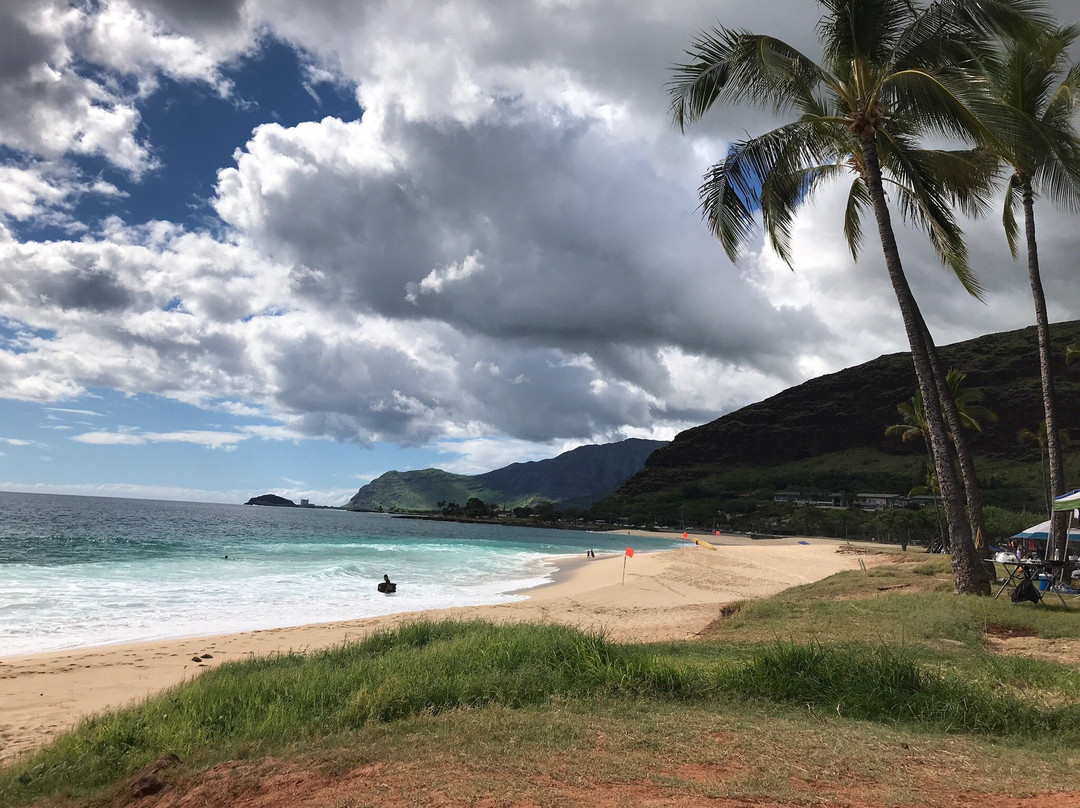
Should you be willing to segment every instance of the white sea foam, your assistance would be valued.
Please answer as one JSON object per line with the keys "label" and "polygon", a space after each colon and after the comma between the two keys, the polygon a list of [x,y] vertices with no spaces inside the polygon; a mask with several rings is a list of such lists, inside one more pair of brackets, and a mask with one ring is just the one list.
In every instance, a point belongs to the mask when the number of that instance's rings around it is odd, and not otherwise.
{"label": "white sea foam", "polygon": [[[583,554],[587,548],[622,551],[623,542],[618,536],[394,519],[372,515],[310,509],[275,509],[67,497],[0,494],[0,654],[7,655],[115,643],[213,634],[378,616],[387,614],[506,602],[524,597],[515,593],[548,582],[562,556]],[[399,585],[391,597],[375,590],[385,572]],[[634,540],[640,550],[674,546],[662,540]]]}

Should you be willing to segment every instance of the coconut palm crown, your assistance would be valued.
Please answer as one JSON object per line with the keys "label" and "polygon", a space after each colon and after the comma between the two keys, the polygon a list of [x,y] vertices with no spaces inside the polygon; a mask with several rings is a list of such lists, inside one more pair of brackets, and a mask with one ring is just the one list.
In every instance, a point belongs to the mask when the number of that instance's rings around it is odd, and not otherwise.
{"label": "coconut palm crown", "polygon": [[978,143],[988,140],[988,124],[1006,130],[1013,121],[987,104],[983,90],[962,67],[990,53],[978,38],[994,30],[1030,31],[1030,22],[1021,14],[1034,14],[1039,5],[1025,2],[942,2],[925,9],[905,0],[822,0],[826,13],[817,27],[825,55],[820,65],[777,38],[718,27],[698,37],[690,54],[695,60],[675,66],[669,87],[673,118],[681,130],[714,106],[747,103],[797,115],[797,119],[765,134],[734,143],[725,159],[710,168],[699,191],[704,218],[733,261],[755,230],[755,213],[759,210],[770,245],[791,266],[790,235],[795,212],[827,179],[852,179],[843,227],[855,259],[862,244],[862,215],[870,205],[866,185],[867,168],[859,142],[874,137],[882,174],[904,217],[925,230],[940,255],[972,294],[982,291],[970,269],[954,205],[971,214],[984,209],[996,165],[981,151],[920,148],[926,134]]}

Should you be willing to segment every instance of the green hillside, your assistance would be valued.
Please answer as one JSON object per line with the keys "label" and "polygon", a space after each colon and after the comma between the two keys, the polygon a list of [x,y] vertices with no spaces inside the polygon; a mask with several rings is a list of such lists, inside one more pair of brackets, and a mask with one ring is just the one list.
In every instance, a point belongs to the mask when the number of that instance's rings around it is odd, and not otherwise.
{"label": "green hillside", "polygon": [[632,475],[642,469],[649,454],[667,444],[660,441],[629,439],[618,443],[580,447],[547,460],[515,464],[480,475],[458,475],[435,469],[403,472],[391,471],[362,487],[345,507],[351,510],[431,511],[436,509],[439,502],[456,502],[463,505],[472,497],[508,508],[531,505],[543,500],[565,506],[586,506],[615,490]]}
{"label": "green hillside", "polygon": [[[925,481],[925,448],[919,441],[905,443],[884,434],[886,427],[901,420],[895,405],[912,397],[916,384],[909,354],[891,354],[848,369],[811,380],[701,426],[685,431],[649,458],[644,469],[629,480],[616,494],[597,504],[595,509],[621,515],[637,514],[654,521],[680,520],[710,524],[721,514],[746,512],[781,490],[826,493],[880,492],[904,494]],[[1040,451],[1037,446],[1019,444],[1016,434],[1023,428],[1036,430],[1043,418],[1035,328],[1031,328],[981,337],[941,348],[942,362],[967,373],[966,387],[982,388],[986,404],[1000,416],[998,422],[986,424],[983,434],[966,433],[975,456],[979,483],[987,504],[1038,512],[1045,511]],[[1080,364],[1065,366],[1065,345],[1080,339],[1080,320],[1053,325],[1054,369],[1059,405],[1058,416],[1062,429],[1075,435],[1080,431]],[[1066,483],[1080,485],[1080,452],[1075,447],[1066,453]]]}

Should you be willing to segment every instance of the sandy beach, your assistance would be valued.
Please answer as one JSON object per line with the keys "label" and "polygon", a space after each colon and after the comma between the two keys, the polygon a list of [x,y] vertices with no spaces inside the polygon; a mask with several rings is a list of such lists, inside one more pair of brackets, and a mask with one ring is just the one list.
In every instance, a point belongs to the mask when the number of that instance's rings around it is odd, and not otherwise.
{"label": "sandy beach", "polygon": [[552,621],[605,632],[608,637],[623,641],[690,640],[714,621],[723,603],[773,594],[791,586],[812,582],[842,570],[859,568],[858,556],[837,551],[841,540],[788,538],[753,541],[739,536],[703,537],[718,546],[715,551],[691,544],[668,553],[638,553],[627,560],[623,584],[623,554],[575,560],[563,565],[552,584],[526,591],[526,600],[500,605],[462,608],[214,636],[95,647],[52,653],[0,658],[0,761],[11,760],[70,728],[83,716],[136,701],[195,676],[220,662],[279,652],[302,652],[339,644],[416,617],[482,618],[497,621]]}

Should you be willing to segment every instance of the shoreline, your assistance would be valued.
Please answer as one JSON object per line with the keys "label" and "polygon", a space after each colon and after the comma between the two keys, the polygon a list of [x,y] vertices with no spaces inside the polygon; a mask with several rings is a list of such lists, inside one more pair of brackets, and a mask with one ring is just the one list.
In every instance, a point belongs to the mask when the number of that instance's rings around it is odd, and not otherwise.
{"label": "shoreline", "polygon": [[[674,641],[692,639],[715,620],[723,603],[773,594],[794,585],[816,581],[842,570],[859,569],[856,555],[836,552],[845,540],[787,537],[762,543],[740,535],[712,538],[716,551],[693,545],[692,540],[674,550],[638,554],[627,560],[624,585],[622,553],[606,554],[594,558],[561,557],[549,583],[512,593],[525,599],[500,604],[408,612],[336,622],[100,646],[0,658],[0,765],[62,734],[84,716],[139,701],[224,662],[277,653],[304,653],[360,639],[378,630],[416,619],[486,619],[495,622],[557,622],[602,633],[615,641]],[[636,535],[657,536],[656,531],[618,532],[631,539]],[[682,539],[682,532],[664,537]]]}

